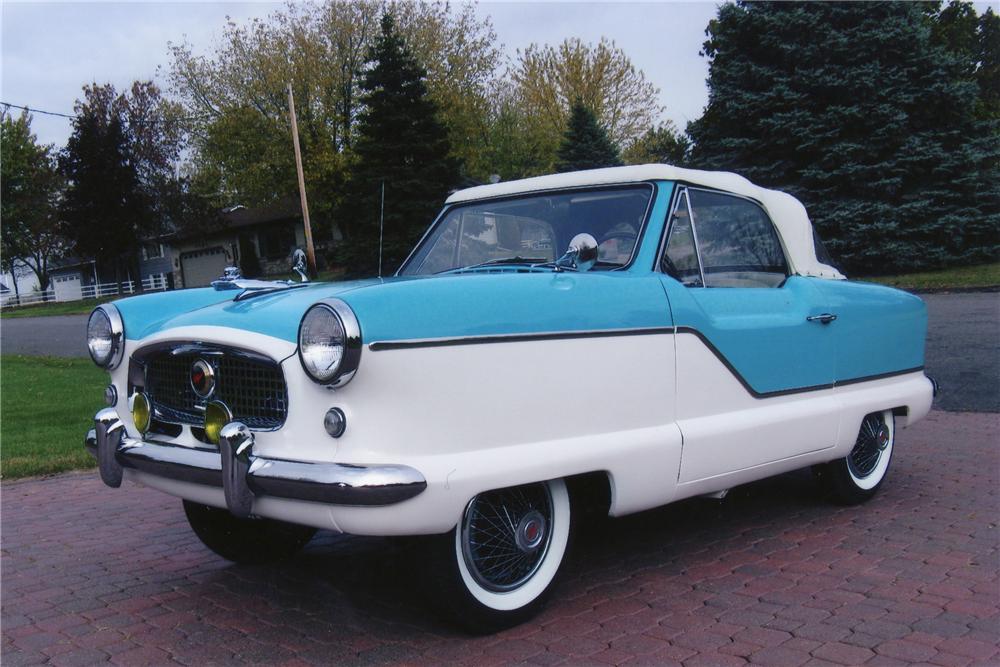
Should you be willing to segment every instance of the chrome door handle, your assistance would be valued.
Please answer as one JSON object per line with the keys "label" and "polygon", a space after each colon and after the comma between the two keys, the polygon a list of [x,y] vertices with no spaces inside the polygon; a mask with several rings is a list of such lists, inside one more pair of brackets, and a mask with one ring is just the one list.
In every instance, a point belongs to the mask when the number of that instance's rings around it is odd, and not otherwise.
{"label": "chrome door handle", "polygon": [[829,313],[824,313],[817,315],[809,316],[805,319],[810,322],[818,322],[824,324],[828,324],[833,321],[837,319],[837,315]]}

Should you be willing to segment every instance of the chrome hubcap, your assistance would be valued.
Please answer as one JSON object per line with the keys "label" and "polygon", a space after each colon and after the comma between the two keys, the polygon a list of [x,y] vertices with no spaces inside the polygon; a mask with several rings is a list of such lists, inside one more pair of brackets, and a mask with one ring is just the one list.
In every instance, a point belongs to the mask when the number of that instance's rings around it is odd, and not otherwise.
{"label": "chrome hubcap", "polygon": [[535,511],[531,511],[521,519],[516,531],[516,541],[518,548],[525,553],[529,553],[534,551],[541,545],[545,535],[545,520],[541,513]]}
{"label": "chrome hubcap", "polygon": [[857,441],[848,458],[848,465],[852,474],[859,479],[864,478],[872,474],[877,467],[883,452],[889,445],[891,441],[891,435],[888,427],[880,414],[873,414],[865,417],[860,430]]}
{"label": "chrome hubcap", "polygon": [[547,484],[532,484],[479,494],[472,500],[466,510],[462,526],[462,549],[466,567],[478,584],[491,591],[501,592],[514,590],[524,584],[536,573],[544,559],[551,541],[552,499]]}

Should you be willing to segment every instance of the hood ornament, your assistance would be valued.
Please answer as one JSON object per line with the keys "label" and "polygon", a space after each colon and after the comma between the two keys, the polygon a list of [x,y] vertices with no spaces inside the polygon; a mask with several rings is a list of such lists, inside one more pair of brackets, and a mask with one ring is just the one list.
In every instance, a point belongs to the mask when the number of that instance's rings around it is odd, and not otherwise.
{"label": "hood ornament", "polygon": [[241,290],[232,300],[239,301],[255,296],[288,289],[308,286],[308,282],[278,281],[267,281],[243,278],[238,267],[230,266],[225,268],[222,276],[211,283],[212,288],[219,291]]}
{"label": "hood ornament", "polygon": [[306,253],[300,248],[295,248],[292,254],[292,264],[291,269],[300,275],[300,282],[304,283],[309,281],[306,273],[307,263]]}

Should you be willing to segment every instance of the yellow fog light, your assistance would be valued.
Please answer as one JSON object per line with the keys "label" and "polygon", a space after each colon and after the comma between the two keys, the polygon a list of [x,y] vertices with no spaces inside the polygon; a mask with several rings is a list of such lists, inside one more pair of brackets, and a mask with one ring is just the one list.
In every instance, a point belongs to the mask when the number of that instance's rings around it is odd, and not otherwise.
{"label": "yellow fog light", "polygon": [[134,425],[140,434],[144,434],[149,430],[151,419],[151,406],[148,398],[144,393],[138,392],[131,396],[130,401],[130,409]]}
{"label": "yellow fog light", "polygon": [[205,434],[207,438],[211,443],[218,444],[222,428],[233,419],[232,413],[226,405],[220,401],[213,401],[207,404],[205,414]]}

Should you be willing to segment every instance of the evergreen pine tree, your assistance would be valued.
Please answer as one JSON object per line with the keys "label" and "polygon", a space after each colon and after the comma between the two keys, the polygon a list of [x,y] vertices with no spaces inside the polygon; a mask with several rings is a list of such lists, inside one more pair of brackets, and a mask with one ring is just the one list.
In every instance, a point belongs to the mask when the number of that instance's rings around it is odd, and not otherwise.
{"label": "evergreen pine tree", "polygon": [[611,141],[606,131],[600,126],[594,113],[578,98],[572,105],[569,121],[557,154],[556,171],[565,172],[596,168],[618,166],[622,164],[618,151]]}
{"label": "evergreen pine tree", "polygon": [[700,167],[737,171],[759,184],[789,191],[802,200],[836,260],[848,271],[865,274],[995,259],[1000,241],[1000,145],[996,123],[977,114],[978,85],[969,79],[967,63],[932,38],[931,24],[920,5],[907,3],[740,3],[722,5],[703,49],[710,60],[709,103],[702,118],[688,126],[695,144],[691,158]]}
{"label": "evergreen pine tree", "polygon": [[459,181],[458,163],[449,155],[450,149],[446,127],[437,119],[437,107],[428,96],[425,70],[416,60],[396,29],[392,15],[385,14],[381,23],[381,34],[368,54],[370,65],[361,82],[363,110],[358,121],[359,134],[355,142],[347,196],[337,213],[345,237],[338,258],[352,275],[374,275],[378,269],[379,251],[379,223],[384,183],[384,216],[383,273],[394,272],[432,221],[449,192]]}

